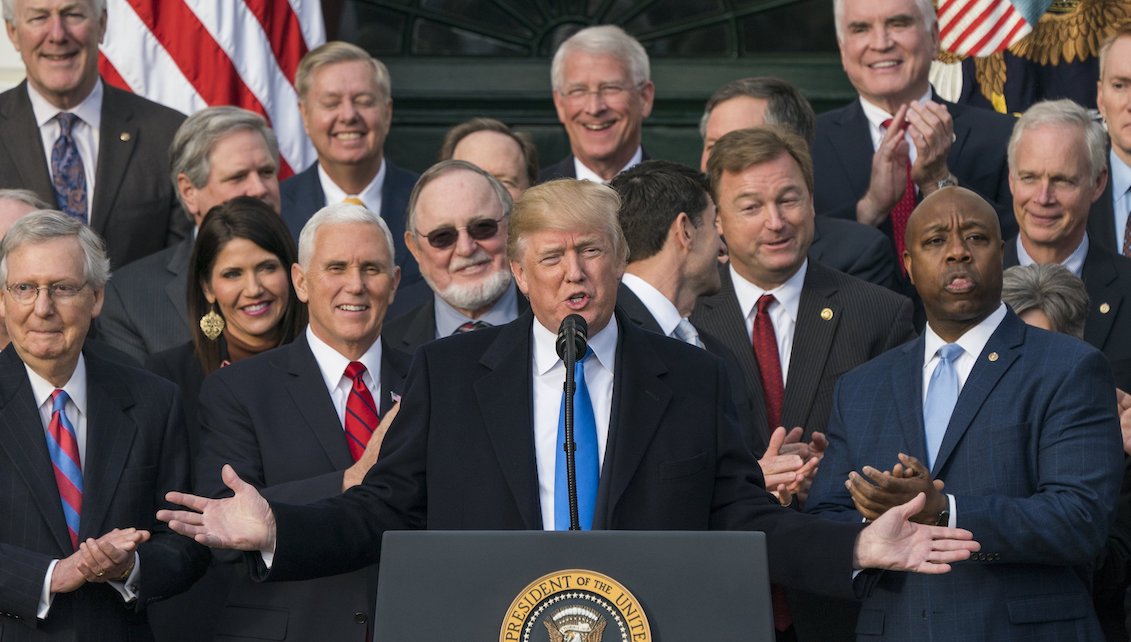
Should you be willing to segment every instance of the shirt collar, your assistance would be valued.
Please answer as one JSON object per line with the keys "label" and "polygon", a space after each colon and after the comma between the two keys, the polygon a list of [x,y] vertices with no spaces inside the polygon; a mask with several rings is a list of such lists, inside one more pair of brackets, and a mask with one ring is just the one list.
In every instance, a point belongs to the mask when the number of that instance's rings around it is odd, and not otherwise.
{"label": "shirt collar", "polygon": [[807,271],[808,260],[805,259],[798,271],[779,287],[771,290],[764,290],[738,274],[733,265],[729,266],[737,300],[744,317],[748,319],[752,317],[758,300],[762,295],[767,293],[772,294],[794,322],[797,320],[801,295]]}
{"label": "shirt collar", "polygon": [[[602,184],[609,183],[599,176],[585,165],[574,155],[573,160],[576,178],[579,180],[588,180]],[[627,164],[618,172],[618,174],[638,164],[642,161],[642,147],[638,146],[634,154]]]}
{"label": "shirt collar", "polygon": [[1109,155],[1109,159],[1110,175],[1109,180],[1111,181],[1113,198],[1117,200],[1124,196],[1131,188],[1131,168],[1126,164],[1112,151]]}
{"label": "shirt collar", "polygon": [[[381,202],[381,192],[386,174],[387,163],[382,156],[381,164],[378,172],[362,191],[360,194],[352,195],[358,197],[368,207],[372,204]],[[326,204],[340,203],[352,194],[347,193],[338,186],[319,162],[317,170],[320,183],[324,193]]]}
{"label": "shirt collar", "polygon": [[[556,347],[557,334],[545,328],[536,318],[533,323],[532,333],[534,349],[534,362],[536,375],[544,375],[557,366],[564,368],[562,360],[557,354]],[[606,326],[588,339],[588,347],[592,349],[595,356],[601,365],[610,372],[614,372],[616,350],[619,332],[615,314]]]}
{"label": "shirt collar", "polygon": [[[1088,250],[1090,243],[1086,231],[1080,245],[1060,264],[1081,279],[1083,266]],[[1020,235],[1017,236],[1016,243],[1018,258],[1018,263],[1022,266],[1027,266],[1035,263],[1034,259],[1027,253],[1022,243]]]}
{"label": "shirt collar", "polygon": [[[306,331],[307,341],[322,374],[327,390],[335,390],[344,377],[345,370],[351,361],[319,338],[308,325]],[[358,360],[365,366],[367,371],[364,376],[367,380],[368,387],[374,388],[378,382],[375,377],[379,377],[381,360],[381,342],[379,337]]]}
{"label": "shirt collar", "polygon": [[70,110],[60,110],[34,89],[30,83],[26,85],[33,112],[38,127],[42,127],[63,111],[67,111],[74,114],[95,131],[100,129],[102,99],[104,91],[102,81],[98,79],[90,94],[74,108]]}
{"label": "shirt collar", "polygon": [[[999,307],[978,324],[968,330],[954,342],[963,348],[964,353],[976,358],[981,354],[992,335],[1006,315],[1007,309],[1004,303],[999,303]],[[929,364],[939,348],[947,343],[935,333],[928,322],[924,331],[925,352],[924,367]]]}
{"label": "shirt collar", "polygon": [[[62,387],[81,414],[86,415],[87,411],[87,380],[84,356],[80,353],[75,369],[70,378]],[[33,395],[37,408],[42,406],[49,401],[52,393],[57,388],[33,370],[25,362],[25,367],[29,377]]]}
{"label": "shirt collar", "polygon": [[[865,116],[873,128],[883,131],[882,123],[886,120],[894,117],[894,114],[889,114],[882,108],[871,103],[862,96],[859,99]],[[924,104],[932,98],[932,91],[929,85],[926,92],[916,101],[920,104]]]}
{"label": "shirt collar", "polygon": [[[493,326],[503,325],[512,321],[517,317],[517,299],[516,288],[512,280],[502,295],[492,305],[487,311],[475,320],[482,321]],[[474,320],[461,313],[434,293],[436,338],[451,336],[463,324]]]}
{"label": "shirt collar", "polygon": [[682,319],[678,310],[671,301],[652,285],[637,275],[626,272],[622,278],[622,283],[638,297],[655,319],[663,333],[670,336]]}

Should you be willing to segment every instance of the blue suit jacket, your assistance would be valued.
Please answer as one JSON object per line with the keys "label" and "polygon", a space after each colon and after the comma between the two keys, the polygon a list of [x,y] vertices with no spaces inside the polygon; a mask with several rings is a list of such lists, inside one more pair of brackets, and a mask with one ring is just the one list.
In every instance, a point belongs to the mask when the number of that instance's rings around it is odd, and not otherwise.
{"label": "blue suit jacket", "polygon": [[[981,353],[961,392],[931,475],[946,482],[945,492],[954,495],[957,526],[971,530],[982,548],[971,560],[954,565],[950,574],[934,576],[890,572],[879,574],[869,598],[863,604],[857,629],[860,639],[941,640],[1103,640],[1091,605],[1089,565],[1103,546],[1122,471],[1122,451],[1110,370],[1102,354],[1077,339],[1028,327],[1009,311]],[[808,510],[850,521],[862,519],[843,484],[849,472],[867,465],[890,470],[901,451],[926,461],[922,408],[923,338],[891,350],[840,378],[827,431],[830,443],[809,496]]]}
{"label": "blue suit jacket", "polygon": [[[386,158],[386,175],[382,188],[381,217],[387,224],[392,234],[395,252],[395,263],[401,267],[401,287],[409,285],[421,280],[420,272],[415,260],[408,251],[404,241],[405,219],[409,197],[419,175],[413,172],[400,168]],[[305,170],[284,181],[280,186],[280,191],[282,210],[281,214],[296,241],[303,227],[313,214],[326,205],[325,198],[318,176],[316,163]]]}

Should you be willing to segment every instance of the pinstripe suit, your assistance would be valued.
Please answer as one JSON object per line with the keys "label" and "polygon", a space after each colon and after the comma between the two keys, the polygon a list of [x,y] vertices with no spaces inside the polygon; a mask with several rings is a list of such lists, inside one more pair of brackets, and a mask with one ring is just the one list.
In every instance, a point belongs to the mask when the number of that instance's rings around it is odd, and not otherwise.
{"label": "pinstripe suit", "polygon": [[[982,549],[943,577],[890,572],[878,574],[869,597],[864,601],[857,630],[860,639],[939,640],[1103,640],[1090,599],[1091,563],[1103,545],[1122,470],[1120,432],[1114,410],[1111,372],[1102,354],[1077,339],[1030,328],[1009,311],[989,340],[962,389],[931,473],[954,495],[957,526],[971,530]],[[926,461],[922,400],[923,338],[890,351],[840,378],[829,424],[829,446],[809,497],[808,510],[848,521],[860,521],[842,479],[866,465],[888,470],[902,451]]]}

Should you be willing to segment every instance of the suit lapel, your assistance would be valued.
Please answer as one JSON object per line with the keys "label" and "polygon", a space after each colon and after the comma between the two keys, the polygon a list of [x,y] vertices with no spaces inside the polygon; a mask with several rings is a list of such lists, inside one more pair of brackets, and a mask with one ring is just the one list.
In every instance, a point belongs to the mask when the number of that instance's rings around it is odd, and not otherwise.
{"label": "suit lapel", "polygon": [[[164,287],[165,294],[177,311],[177,318],[185,322],[187,328],[188,318],[186,295],[185,290],[191,252],[194,241],[191,237],[178,244],[165,267],[175,277],[166,281]],[[195,319],[190,322],[196,323]]]}
{"label": "suit lapel", "polygon": [[907,453],[915,457],[925,464],[928,460],[926,449],[922,399],[922,376],[924,345],[925,338],[921,337],[898,348],[905,355],[890,373],[890,395],[895,404],[899,427]]}
{"label": "suit lapel", "polygon": [[531,315],[527,314],[504,326],[480,359],[480,365],[486,369],[486,373],[475,379],[473,386],[484,426],[500,467],[522,518],[524,529],[538,530],[543,528],[538,490],[538,480],[535,462],[532,397]]}
{"label": "suit lapel", "polygon": [[873,151],[873,145],[870,132],[870,125],[858,100],[853,100],[838,116],[833,122],[833,126],[828,129],[828,135],[832,143],[831,148],[836,155],[854,193],[863,195],[869,186],[871,162]]}
{"label": "suit lapel", "polygon": [[105,374],[97,359],[87,358],[88,413],[86,458],[83,462],[84,484],[83,510],[80,525],[79,539],[98,536],[109,530],[104,523],[122,472],[125,468],[138,428],[127,411],[136,402],[128,389],[111,376]]}
{"label": "suit lapel", "polygon": [[[133,122],[133,114],[118,98],[116,89],[104,83],[104,91],[101,113],[99,156],[96,166],[96,187],[93,204],[90,208],[92,227],[104,237],[110,226],[116,199],[140,134],[138,126]],[[181,294],[182,309],[184,305],[184,293]]]}
{"label": "suit lapel", "polygon": [[1006,317],[992,335],[976,362],[960,393],[932,470],[932,477],[938,477],[956,447],[970,426],[977,413],[1003,376],[1020,355],[1024,339],[1025,325],[1013,313],[1007,311]]}
{"label": "suit lapel", "polygon": [[0,441],[0,450],[6,454],[12,470],[21,480],[33,498],[33,502],[54,535],[59,551],[68,554],[73,550],[64,518],[41,417],[32,397],[32,392],[24,365],[13,348],[9,347],[0,354],[0,430],[4,434]]}
{"label": "suit lapel", "polygon": [[381,399],[377,400],[379,411],[382,416],[389,411],[394,402],[394,395],[398,400],[404,388],[404,382],[411,360],[411,356],[391,346],[382,337],[381,382]]}
{"label": "suit lapel", "polygon": [[400,349],[410,354],[418,347],[430,342],[436,338],[435,303],[434,295],[429,291],[429,298],[415,315],[409,327],[408,331],[403,334],[400,341]]}
{"label": "suit lapel", "polygon": [[619,318],[619,343],[614,375],[614,386],[609,430],[594,516],[594,528],[607,528],[620,499],[639,466],[670,402],[673,392],[660,378],[669,371],[667,364],[658,358],[641,330]]}
{"label": "suit lapel", "polygon": [[337,414],[317,363],[307,341],[305,333],[301,333],[290,345],[278,350],[280,361],[290,376],[285,383],[286,391],[290,394],[306,425],[320,443],[327,457],[336,469],[345,469],[353,463]]}
{"label": "suit lapel", "polygon": [[1117,253],[1121,252],[1121,247],[1116,247],[1117,243],[1113,210],[1113,188],[1112,181],[1109,174],[1103,195],[1092,204],[1088,217],[1087,228],[1090,243],[1097,244],[1110,252]]}
{"label": "suit lapel", "polygon": [[824,268],[811,260],[808,266],[799,304],[797,321],[794,333],[789,372],[782,409],[782,424],[789,428],[795,425],[807,426],[809,414],[813,406],[820,381],[828,356],[833,348],[833,340],[842,315],[842,308],[834,298],[837,290],[825,277]]}
{"label": "suit lapel", "polygon": [[623,283],[618,285],[617,304],[623,314],[632,322],[648,331],[663,334],[662,330],[655,318],[645,305],[628,286]]}
{"label": "suit lapel", "polygon": [[1116,285],[1118,274],[1113,264],[1113,257],[1096,244],[1089,248],[1082,270],[1082,274],[1090,300],[1088,313],[1085,323],[1085,339],[1088,343],[1101,349],[1105,346],[1114,328],[1114,321],[1123,302],[1123,294]]}
{"label": "suit lapel", "polygon": [[11,91],[0,106],[0,149],[11,158],[11,166],[17,171],[18,177],[6,177],[11,186],[18,186],[33,190],[49,203],[55,203],[53,187],[41,136],[27,92],[26,80]]}

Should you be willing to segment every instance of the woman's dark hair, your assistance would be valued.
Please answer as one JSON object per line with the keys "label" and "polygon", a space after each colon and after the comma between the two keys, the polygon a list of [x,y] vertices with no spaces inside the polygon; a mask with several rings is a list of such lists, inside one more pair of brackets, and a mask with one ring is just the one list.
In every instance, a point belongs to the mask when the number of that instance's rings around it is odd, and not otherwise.
{"label": "woman's dark hair", "polygon": [[289,276],[290,266],[297,261],[296,244],[282,219],[271,206],[256,198],[243,196],[232,199],[209,210],[199,228],[190,260],[190,271],[187,283],[187,307],[195,354],[206,376],[221,366],[221,340],[213,341],[204,336],[198,322],[211,308],[201,285],[209,281],[218,256],[228,242],[234,239],[246,239],[276,256],[288,274],[289,298],[279,326],[279,345],[291,342],[307,323],[306,305],[298,300]]}

